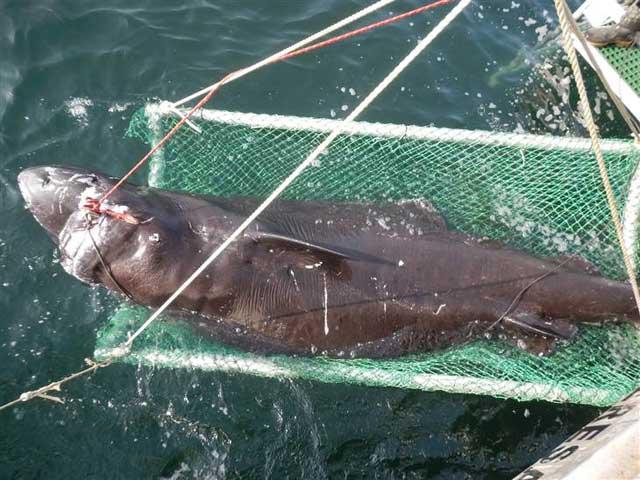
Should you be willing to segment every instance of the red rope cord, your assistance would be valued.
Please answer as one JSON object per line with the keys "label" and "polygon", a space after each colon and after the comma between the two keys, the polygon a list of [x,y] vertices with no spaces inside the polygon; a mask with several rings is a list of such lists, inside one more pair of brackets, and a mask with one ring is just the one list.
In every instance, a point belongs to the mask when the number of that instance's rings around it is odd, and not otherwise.
{"label": "red rope cord", "polygon": [[[104,213],[116,218],[133,223],[131,219],[123,218],[121,214],[102,207],[102,203],[127,181],[154,154],[183,126],[194,113],[205,105],[213,96],[227,81],[236,72],[234,71],[226,76],[199,101],[187,114],[183,116],[173,128],[146,154],[107,192],[99,200],[87,199],[84,207],[97,214]],[[340,42],[355,36],[406,18],[417,15],[431,9],[451,3],[456,0],[439,0],[401,14],[362,27],[294,51],[274,59],[271,63],[282,61]]]}

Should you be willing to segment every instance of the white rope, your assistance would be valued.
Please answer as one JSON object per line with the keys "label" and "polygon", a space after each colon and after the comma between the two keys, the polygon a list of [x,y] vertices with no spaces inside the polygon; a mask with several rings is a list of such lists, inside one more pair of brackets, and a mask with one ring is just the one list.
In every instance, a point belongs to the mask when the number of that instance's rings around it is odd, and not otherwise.
{"label": "white rope", "polygon": [[19,403],[29,401],[37,397],[58,403],[64,404],[64,400],[58,397],[47,394],[52,391],[57,392],[61,391],[61,386],[66,383],[79,377],[94,372],[111,364],[112,359],[107,359],[99,362],[95,362],[89,359],[85,359],[85,361],[89,366],[60,380],[56,381],[32,391],[28,391],[23,393],[16,399],[0,406],[0,411],[7,409]]}
{"label": "white rope", "polygon": [[593,117],[576,52],[572,39],[571,25],[567,16],[570,12],[565,0],[554,0],[562,32],[564,47],[569,59],[582,106],[582,111],[589,134],[591,138],[592,146],[597,162],[607,201],[613,221],[618,242],[623,256],[624,262],[638,310],[640,311],[640,296],[633,263],[626,246],[621,221],[612,187],[609,178],[606,164],[602,152],[598,136],[598,130]]}
{"label": "white rope", "polygon": [[227,84],[267,65],[280,57],[307,45],[322,37],[339,29],[377,10],[394,2],[396,0],[381,0],[326,28],[262,60],[251,66],[239,70],[210,86],[200,90],[184,98],[173,103],[173,107],[179,106],[203,95],[214,89],[218,88],[222,83]]}
{"label": "white rope", "polygon": [[384,79],[353,111],[343,122],[339,122],[331,133],[309,155],[243,222],[202,264],[144,323],[116,352],[116,355],[126,354],[130,348],[132,342],[172,304],[197,277],[201,275],[232,242],[236,240],[253,221],[294,181],[299,177],[306,168],[314,162],[336,137],[342,133],[344,123],[352,121],[372,103],[389,84],[393,82],[430,43],[468,6],[471,0],[462,0],[449,13]]}

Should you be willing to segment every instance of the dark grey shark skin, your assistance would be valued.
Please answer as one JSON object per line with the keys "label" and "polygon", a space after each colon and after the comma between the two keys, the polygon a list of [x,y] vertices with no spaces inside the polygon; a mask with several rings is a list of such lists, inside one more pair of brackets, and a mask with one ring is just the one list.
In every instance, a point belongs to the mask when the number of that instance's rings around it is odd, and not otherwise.
{"label": "dark grey shark skin", "polygon": [[[497,332],[519,346],[536,353],[550,352],[554,339],[572,337],[576,323],[613,319],[639,322],[630,286],[604,278],[572,265],[545,260],[448,230],[439,215],[429,205],[411,201],[396,205],[336,204],[317,202],[277,201],[176,300],[173,312],[191,312],[186,318],[195,328],[215,338],[252,351],[342,357],[386,357],[447,347]],[[64,270],[84,282],[103,285],[116,294],[124,290],[137,303],[152,307],[160,306],[257,205],[256,199],[196,196],[125,184],[111,196],[105,206],[138,219],[137,225],[107,216],[91,217],[82,207],[87,198],[100,198],[117,180],[76,167],[33,167],[20,172],[19,185],[29,210],[59,247]],[[106,273],[97,249],[111,271]]]}

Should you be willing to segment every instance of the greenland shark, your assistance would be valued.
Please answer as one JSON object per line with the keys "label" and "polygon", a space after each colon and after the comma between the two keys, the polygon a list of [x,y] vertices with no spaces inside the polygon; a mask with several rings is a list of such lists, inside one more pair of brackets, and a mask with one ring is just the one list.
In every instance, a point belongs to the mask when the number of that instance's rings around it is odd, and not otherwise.
{"label": "greenland shark", "polygon": [[[171,310],[203,335],[253,352],[340,357],[391,357],[443,348],[487,337],[500,337],[535,354],[550,354],[557,339],[571,339],[581,322],[640,321],[629,284],[601,277],[578,259],[556,260],[538,258],[505,246],[449,230],[440,215],[427,202],[403,202],[396,204],[368,204],[278,200],[210,265],[174,302]],[[19,176],[19,186],[28,208],[60,250],[62,267],[77,279],[90,284],[98,284],[143,306],[159,307],[259,203],[257,199],[192,195],[125,183],[102,206],[120,215],[92,214],[84,207],[92,199],[100,199],[118,180],[78,167],[47,166],[24,169]]]}

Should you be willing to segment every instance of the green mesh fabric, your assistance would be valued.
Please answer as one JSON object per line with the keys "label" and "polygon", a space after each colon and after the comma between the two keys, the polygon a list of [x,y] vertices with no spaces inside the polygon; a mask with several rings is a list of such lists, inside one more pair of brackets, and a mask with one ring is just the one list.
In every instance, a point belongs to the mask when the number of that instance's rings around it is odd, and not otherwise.
{"label": "green mesh fabric", "polygon": [[635,92],[640,95],[640,49],[636,48],[627,48],[611,46],[600,49],[600,51],[614,70],[618,73]]}
{"label": "green mesh fabric", "polygon": [[[209,371],[221,371],[279,378],[301,378],[330,383],[342,383],[491,395],[495,397],[577,403],[606,407],[626,397],[639,384],[640,364],[640,332],[628,325],[583,328],[580,340],[560,349],[552,357],[540,357],[528,354],[505,343],[480,341],[459,348],[386,360],[357,359],[347,360],[314,357],[295,358],[282,355],[258,356],[210,341],[194,334],[188,326],[174,320],[163,319],[154,324],[137,340],[132,354],[123,360],[129,363],[174,368],[193,368]],[[99,333],[95,354],[97,359],[106,359],[111,349],[127,339],[127,334],[139,326],[151,314],[147,309],[122,306]]]}
{"label": "green mesh fabric", "polygon": [[[607,275],[624,279],[624,271],[595,161],[586,140],[406,126],[354,123],[285,193],[285,198],[384,202],[408,199],[427,199],[444,215],[450,228],[501,241],[540,256],[580,254]],[[631,326],[582,327],[579,338],[546,359],[530,355],[500,342],[479,341],[459,348],[390,360],[339,360],[277,356],[259,357],[200,339],[178,322],[156,323],[136,345],[129,360],[157,365],[233,371],[272,376],[302,377],[322,381],[486,394],[525,400],[535,399],[609,406],[640,386],[640,334]],[[149,183],[164,188],[222,195],[265,196],[273,190],[335,126],[334,121],[207,111],[194,120],[201,132],[184,127],[153,160]],[[628,141],[606,141],[603,146],[611,180],[619,204],[633,214],[633,177],[639,157],[637,148]],[[178,121],[176,116],[155,105],[135,114],[128,133],[151,144]],[[104,357],[140,320],[140,311],[122,308],[100,334],[96,354]],[[625,219],[626,237],[635,237],[634,222]]]}
{"label": "green mesh fabric", "polygon": [[[449,226],[481,237],[486,236],[540,256],[553,256],[576,253],[597,265],[606,275],[624,279],[625,274],[596,164],[588,140],[534,136],[502,135],[486,132],[410,127],[380,124],[363,124],[368,134],[344,135],[335,140],[316,166],[312,166],[282,194],[284,198],[347,201],[388,202],[407,199],[427,199],[446,219]],[[235,195],[266,196],[318,145],[334,125],[335,121],[213,112],[204,114],[219,121],[195,120],[202,134],[184,127],[154,161],[150,178],[151,185],[164,188],[228,196]],[[640,153],[631,142],[617,141],[604,144],[609,173],[618,202],[624,205]],[[144,111],[137,112],[128,134],[152,142],[177,123],[177,117],[160,115],[152,107],[149,112],[153,121],[148,125]]]}

